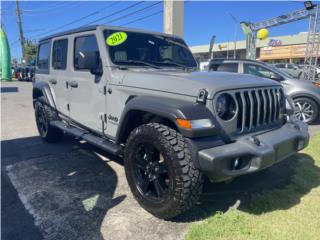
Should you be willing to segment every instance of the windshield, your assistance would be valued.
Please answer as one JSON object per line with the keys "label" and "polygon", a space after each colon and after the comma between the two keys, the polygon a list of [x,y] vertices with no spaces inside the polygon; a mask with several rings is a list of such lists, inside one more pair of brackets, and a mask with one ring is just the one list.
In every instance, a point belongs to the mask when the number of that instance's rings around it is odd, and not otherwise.
{"label": "windshield", "polygon": [[104,34],[110,57],[112,62],[117,65],[133,66],[159,68],[166,68],[170,67],[187,69],[197,67],[197,64],[190,50],[182,39],[153,34],[141,33],[125,31],[109,30],[105,30]]}

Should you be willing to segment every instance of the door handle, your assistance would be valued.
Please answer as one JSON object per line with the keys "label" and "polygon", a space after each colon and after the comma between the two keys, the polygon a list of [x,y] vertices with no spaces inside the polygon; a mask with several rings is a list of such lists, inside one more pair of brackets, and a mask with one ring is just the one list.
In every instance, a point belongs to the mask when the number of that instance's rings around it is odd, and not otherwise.
{"label": "door handle", "polygon": [[51,79],[48,81],[52,84],[57,84],[57,80],[55,79]]}
{"label": "door handle", "polygon": [[71,81],[70,83],[69,81],[69,86],[73,88],[77,88],[78,87],[78,83],[75,81]]}

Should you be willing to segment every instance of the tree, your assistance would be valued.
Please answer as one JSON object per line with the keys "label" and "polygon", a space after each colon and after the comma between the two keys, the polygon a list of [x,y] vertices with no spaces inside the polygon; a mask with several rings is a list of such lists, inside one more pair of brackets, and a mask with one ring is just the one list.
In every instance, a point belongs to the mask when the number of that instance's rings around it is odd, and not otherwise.
{"label": "tree", "polygon": [[35,62],[37,50],[37,46],[34,42],[30,41],[26,41],[25,44],[25,60],[27,65],[33,65]]}

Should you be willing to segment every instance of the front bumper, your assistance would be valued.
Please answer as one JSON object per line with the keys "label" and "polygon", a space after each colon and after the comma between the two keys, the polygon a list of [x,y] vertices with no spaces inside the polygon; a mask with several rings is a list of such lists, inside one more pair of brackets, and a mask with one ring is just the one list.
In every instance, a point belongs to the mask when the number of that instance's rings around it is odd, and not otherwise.
{"label": "front bumper", "polygon": [[290,156],[306,147],[309,141],[308,127],[305,123],[298,121],[287,123],[280,128],[260,134],[240,137],[235,142],[228,144],[212,148],[201,150],[198,153],[199,168],[213,181],[218,182],[225,181],[232,178],[257,171],[268,167]]}

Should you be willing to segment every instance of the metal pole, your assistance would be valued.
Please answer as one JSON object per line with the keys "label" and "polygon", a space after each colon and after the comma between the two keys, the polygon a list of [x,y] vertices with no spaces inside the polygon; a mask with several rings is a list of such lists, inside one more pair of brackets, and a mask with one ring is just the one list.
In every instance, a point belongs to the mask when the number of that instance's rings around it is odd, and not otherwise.
{"label": "metal pole", "polygon": [[235,16],[228,12],[228,13],[231,17],[234,22],[234,29],[235,27],[234,32],[235,30],[234,35],[234,49],[233,58],[236,59],[236,48],[237,44],[238,32],[238,26],[239,22],[237,18]]}
{"label": "metal pole", "polygon": [[229,41],[228,39],[227,46],[227,59],[229,59]]}
{"label": "metal pole", "polygon": [[25,40],[23,32],[21,16],[20,6],[19,4],[19,0],[16,0],[16,14],[18,18],[18,25],[20,37],[20,40],[22,52],[23,59],[25,59]]}

